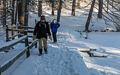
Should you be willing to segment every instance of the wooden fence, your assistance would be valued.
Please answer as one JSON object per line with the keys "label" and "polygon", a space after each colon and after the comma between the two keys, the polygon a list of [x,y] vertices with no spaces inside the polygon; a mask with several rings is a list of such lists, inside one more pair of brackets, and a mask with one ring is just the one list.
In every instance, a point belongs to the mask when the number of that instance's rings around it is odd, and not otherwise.
{"label": "wooden fence", "polygon": [[[37,39],[33,41],[29,44],[28,37],[30,37],[26,34],[31,33],[33,33],[33,31],[28,30],[29,29],[35,29],[31,27],[25,27],[25,26],[22,28],[26,28],[28,29],[27,30],[23,30],[21,31],[21,29],[17,29],[9,28],[7,26],[6,31],[6,40],[9,41],[5,44],[1,46],[0,47],[0,53],[1,51],[5,51],[5,50],[10,48],[14,46],[19,43],[23,42],[23,40],[25,44],[25,48],[18,53],[13,57],[10,57],[9,61],[8,59],[6,60],[1,61],[0,64],[0,75],[3,74],[1,73],[9,69],[16,61],[17,60],[25,54],[26,54],[27,59],[30,55],[30,50],[33,46],[37,46],[37,42],[38,40]],[[19,33],[10,37],[9,36],[9,31],[12,31],[22,32],[25,34],[21,36],[23,37],[19,37],[18,39],[14,39],[13,41],[13,38],[15,38],[17,36],[22,35]],[[12,41],[10,41],[11,39]]]}
{"label": "wooden fence", "polygon": [[[11,38],[12,38],[13,40],[17,35],[19,37],[21,34],[26,35],[29,33],[33,33],[33,30],[29,30],[31,29],[35,29],[32,27],[24,26],[16,27],[14,26],[10,27],[6,26],[6,41],[10,41]],[[11,37],[10,39],[9,36],[10,38],[9,33],[10,31],[12,36]],[[18,34],[14,34],[14,32],[18,32]],[[29,35],[29,37],[33,37],[31,36]]]}
{"label": "wooden fence", "polygon": [[2,61],[0,64],[0,75],[1,75],[2,72],[6,71],[9,67],[13,65],[16,60],[17,60],[26,53],[26,55],[27,59],[30,55],[30,49],[34,46],[36,45],[37,41],[37,39],[33,41],[29,46],[28,41],[28,36],[24,36],[16,40],[13,40],[6,43],[8,43],[6,46],[6,44],[1,47],[0,46],[0,51],[3,51],[7,48],[9,48],[19,43],[24,40],[27,41],[25,43],[25,47],[22,51],[21,49],[21,52],[20,52],[16,55],[15,56],[10,58],[9,61],[7,60]]}

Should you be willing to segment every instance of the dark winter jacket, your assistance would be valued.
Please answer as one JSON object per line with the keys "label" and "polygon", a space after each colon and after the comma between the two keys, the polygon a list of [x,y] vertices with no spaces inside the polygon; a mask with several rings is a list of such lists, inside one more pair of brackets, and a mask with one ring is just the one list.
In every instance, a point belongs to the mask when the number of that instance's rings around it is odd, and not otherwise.
{"label": "dark winter jacket", "polygon": [[50,23],[52,24],[50,24],[52,32],[57,32],[57,28],[58,29],[60,25],[57,21],[56,23],[52,22]]}
{"label": "dark winter jacket", "polygon": [[37,36],[35,37],[39,39],[45,37],[47,40],[47,35],[51,36],[49,35],[51,35],[49,26],[48,22],[41,22],[39,21],[36,25],[34,31],[34,33],[33,34]]}

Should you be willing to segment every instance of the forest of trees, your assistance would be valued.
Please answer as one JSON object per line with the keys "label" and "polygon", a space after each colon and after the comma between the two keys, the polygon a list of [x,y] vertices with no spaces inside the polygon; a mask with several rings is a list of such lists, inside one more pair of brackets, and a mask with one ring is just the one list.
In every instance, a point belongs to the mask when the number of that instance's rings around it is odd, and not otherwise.
{"label": "forest of trees", "polygon": [[[85,31],[89,31],[89,27],[92,16],[92,13],[94,9],[97,9],[98,11],[98,18],[102,18],[107,22],[105,23],[109,25],[109,22],[113,22],[114,26],[116,27],[117,31],[120,31],[120,0],[43,0],[45,1],[41,0],[0,0],[0,26],[5,27],[10,25],[12,25],[10,26],[19,24],[21,26],[28,26],[28,17],[29,13],[27,12],[31,11],[29,12],[34,12],[38,11],[38,15],[39,17],[42,13],[42,10],[45,10],[43,9],[42,8],[42,3],[45,3],[49,5],[50,8],[51,6],[51,15],[57,15],[57,19],[58,23],[60,21],[61,11],[62,13],[61,9],[63,8],[67,8],[68,2],[71,6],[71,16],[75,16],[76,14],[75,15],[76,8],[79,9],[84,9],[89,6],[91,5],[91,8],[90,6],[89,11],[88,18],[85,25]],[[85,4],[86,2],[86,6],[82,6],[83,1]],[[57,9],[57,14],[54,13],[54,11],[56,11]]]}

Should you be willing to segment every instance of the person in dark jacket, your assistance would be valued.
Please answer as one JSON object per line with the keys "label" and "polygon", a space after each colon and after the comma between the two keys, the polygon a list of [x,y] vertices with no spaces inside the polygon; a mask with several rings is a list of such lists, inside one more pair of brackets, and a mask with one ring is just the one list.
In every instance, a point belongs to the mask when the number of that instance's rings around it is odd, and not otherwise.
{"label": "person in dark jacket", "polygon": [[[39,55],[42,55],[42,51],[44,51],[41,49],[45,49],[44,50],[47,55],[47,37],[48,35],[50,39],[51,37],[51,36],[49,24],[45,19],[45,17],[46,16],[42,15],[40,21],[39,20],[35,27],[33,34],[33,39],[37,38],[39,41]],[[42,43],[44,45],[42,46]],[[44,47],[45,48],[41,48],[43,47]]]}
{"label": "person in dark jacket", "polygon": [[51,29],[52,33],[53,41],[55,44],[57,41],[57,36],[56,38],[57,31],[60,25],[56,20],[57,19],[53,19],[53,20],[50,24]]}

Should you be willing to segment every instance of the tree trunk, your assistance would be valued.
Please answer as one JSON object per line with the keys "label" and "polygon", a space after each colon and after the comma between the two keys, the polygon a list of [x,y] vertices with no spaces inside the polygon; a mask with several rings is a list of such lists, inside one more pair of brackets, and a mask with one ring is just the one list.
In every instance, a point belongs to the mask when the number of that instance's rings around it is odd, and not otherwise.
{"label": "tree trunk", "polygon": [[55,1],[53,0],[52,1],[52,14],[54,17],[54,5]]}
{"label": "tree trunk", "polygon": [[18,21],[21,26],[25,25],[24,24],[24,0],[19,0],[17,1],[18,3]]}
{"label": "tree trunk", "polygon": [[[14,15],[15,9],[14,11],[15,7],[15,0],[12,0],[11,4],[12,2],[12,14],[11,25],[13,26],[15,24],[14,19],[14,17],[15,13]],[[12,37],[14,34],[13,30],[11,33]],[[14,39],[13,37],[12,39]],[[13,27],[12,27],[12,28],[13,28]]]}
{"label": "tree trunk", "polygon": [[62,0],[59,0],[59,5],[57,13],[57,22],[60,22],[61,11],[62,7]]}
{"label": "tree trunk", "polygon": [[[20,25],[18,27],[21,31],[18,33],[24,34],[23,30],[24,30],[22,26],[24,26],[24,14],[25,16],[24,12],[25,8],[24,9],[25,5],[25,0],[19,0],[17,1],[18,5],[18,10],[17,8],[18,12],[18,21]],[[21,35],[19,36],[18,37],[18,38],[22,36]]]}
{"label": "tree trunk", "polygon": [[107,0],[107,12],[108,14],[109,4],[109,0]]}
{"label": "tree trunk", "polygon": [[81,7],[80,2],[82,0],[78,0],[77,5],[78,9],[79,8]]}
{"label": "tree trunk", "polygon": [[0,0],[0,5],[2,5],[2,0]]}
{"label": "tree trunk", "polygon": [[93,11],[93,9],[95,4],[95,0],[93,0],[92,3],[89,13],[85,27],[85,31],[88,32],[89,32],[89,26],[91,19]]}
{"label": "tree trunk", "polygon": [[112,7],[113,9],[114,1],[113,0],[112,1]]}
{"label": "tree trunk", "polygon": [[74,16],[75,16],[75,10],[76,4],[76,0],[73,0],[72,5],[72,11],[71,15]]}
{"label": "tree trunk", "polygon": [[15,24],[14,19],[15,21],[14,17],[15,18],[14,14],[15,15],[14,11],[15,13],[15,0],[12,0],[12,20],[11,18],[12,22],[12,25]]}
{"label": "tree trunk", "polygon": [[40,17],[42,14],[42,1],[39,1],[38,4],[38,16]]}
{"label": "tree trunk", "polygon": [[16,0],[15,4],[16,3],[15,15],[15,22],[14,20],[15,24],[16,25],[17,25],[18,17],[18,5],[17,0]]}
{"label": "tree trunk", "polygon": [[7,26],[6,25],[6,0],[3,0],[3,27]]}
{"label": "tree trunk", "polygon": [[99,7],[98,14],[98,18],[102,18],[102,14],[103,4],[103,0],[99,0]]}
{"label": "tree trunk", "polygon": [[28,26],[28,21],[29,9],[28,11],[29,4],[29,0],[26,0],[25,3],[25,14],[24,21],[25,19],[24,24],[24,26]]}

